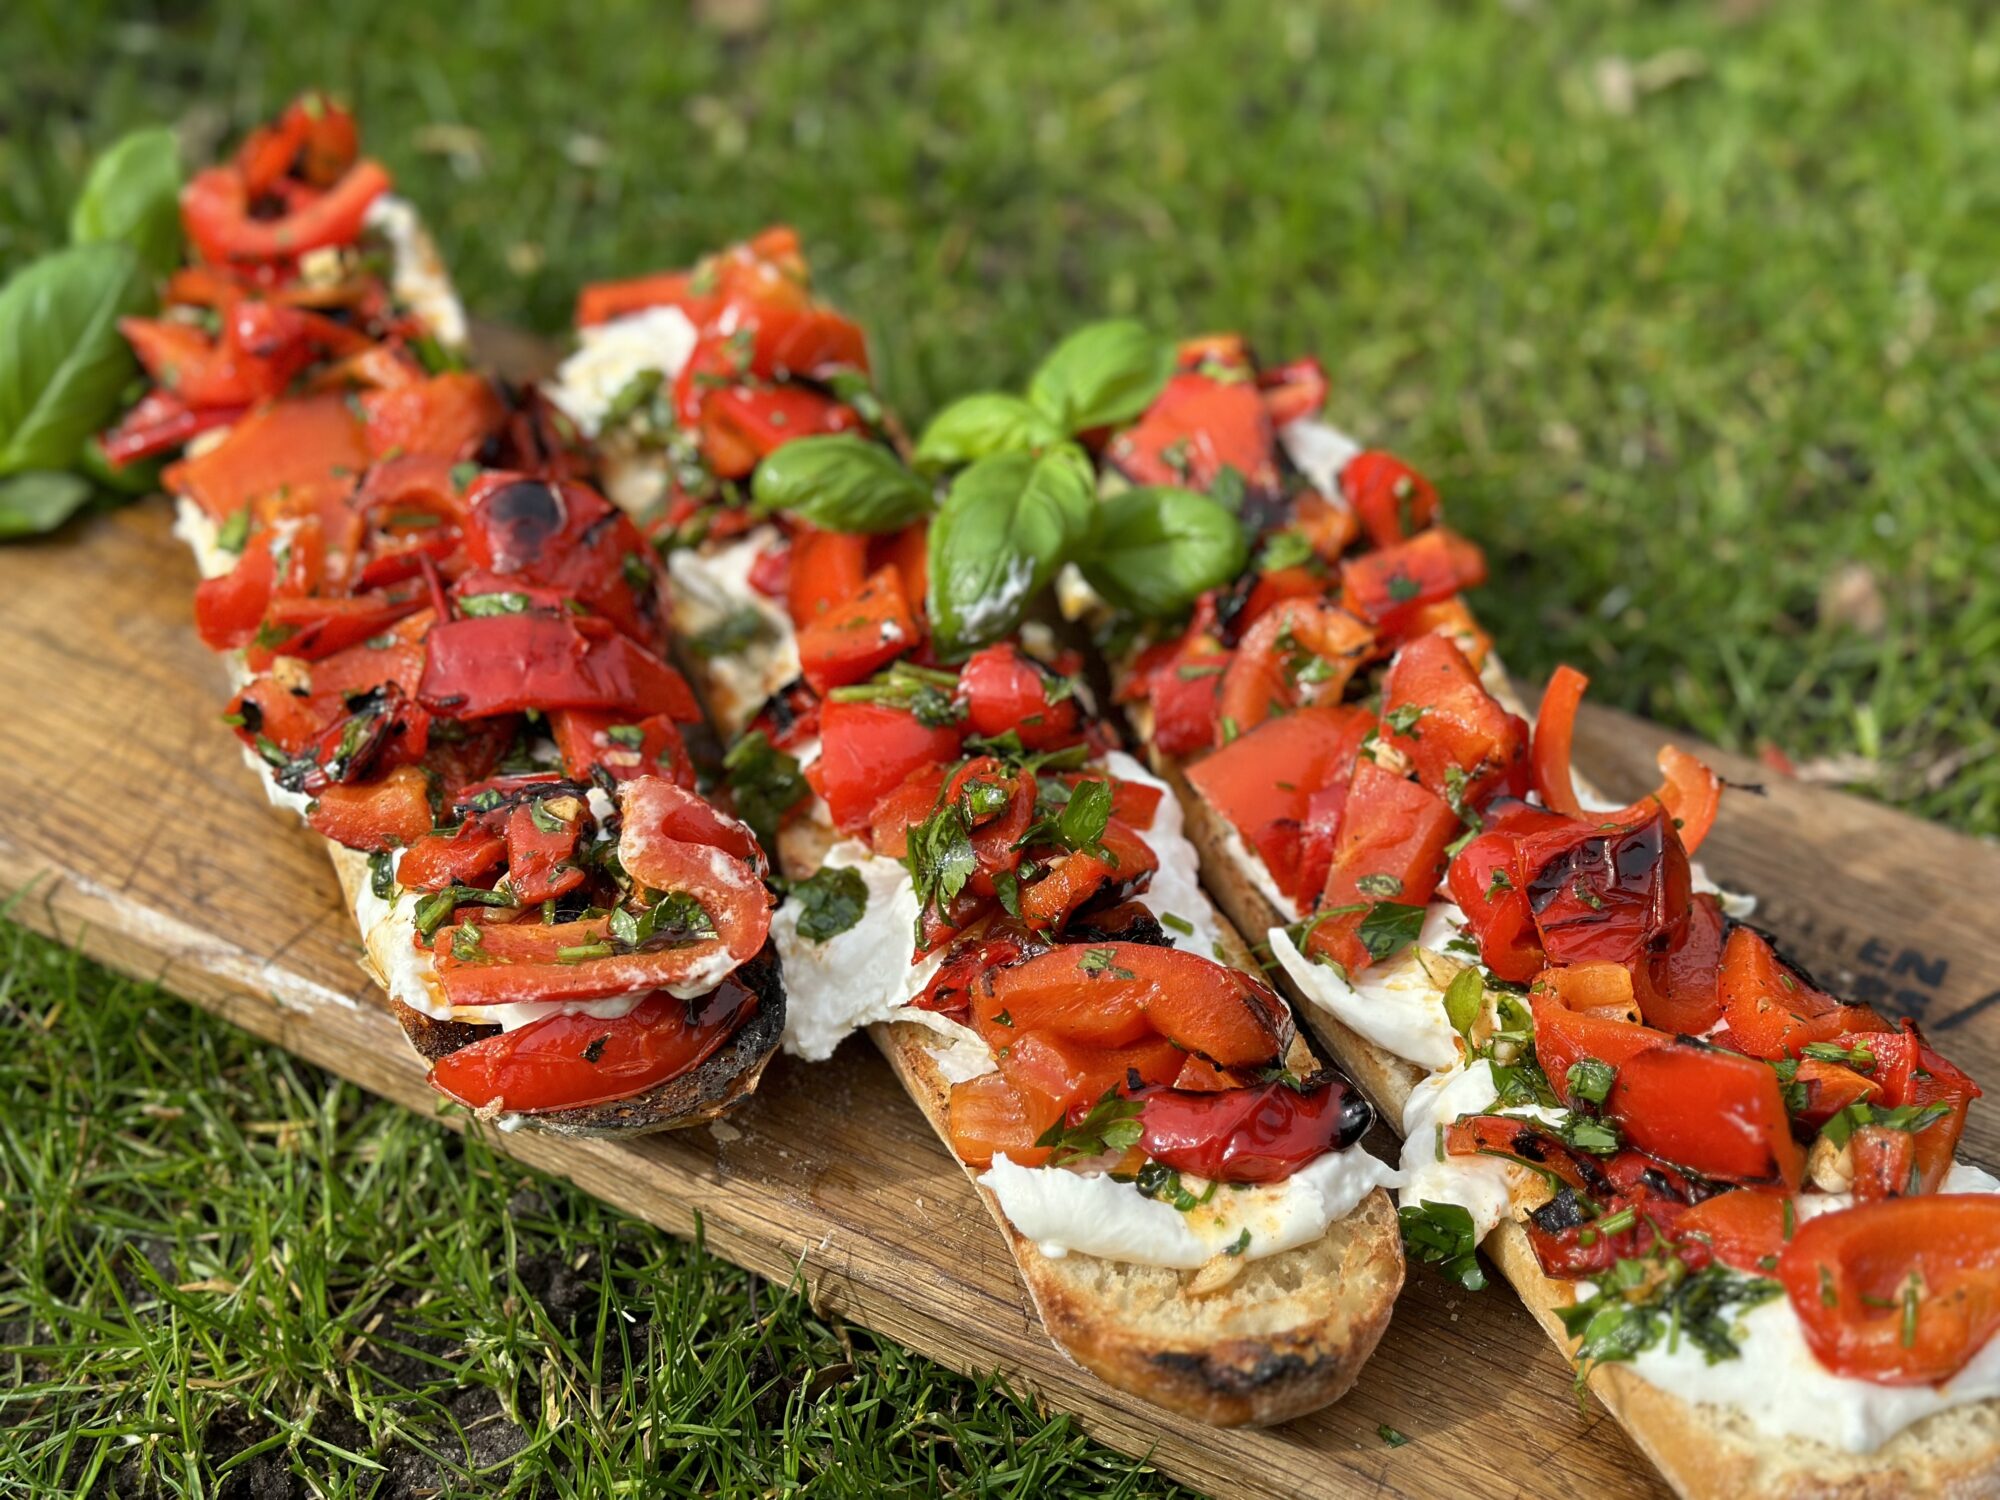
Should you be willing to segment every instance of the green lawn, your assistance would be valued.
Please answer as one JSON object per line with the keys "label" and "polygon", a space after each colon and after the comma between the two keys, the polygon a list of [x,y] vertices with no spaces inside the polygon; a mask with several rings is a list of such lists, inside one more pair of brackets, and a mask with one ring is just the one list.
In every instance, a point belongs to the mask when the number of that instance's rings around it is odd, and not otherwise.
{"label": "green lawn", "polygon": [[[1241,326],[1275,357],[1317,350],[1335,371],[1335,418],[1426,466],[1496,567],[1480,609],[1524,674],[1570,658],[1594,673],[1597,695],[1733,745],[1777,745],[1809,771],[1983,835],[2000,822],[2000,16],[1949,5],[1375,2],[1312,22],[1257,4],[1113,3],[1083,7],[708,0],[680,23],[649,4],[159,4],[147,21],[90,0],[0,6],[0,270],[55,242],[88,153],[132,124],[177,121],[198,154],[309,82],[348,93],[407,192],[425,208],[478,311],[558,331],[578,280],[670,263],[780,217],[804,230],[828,292],[870,324],[888,392],[914,418],[967,386],[1012,383],[1063,329],[1109,309],[1181,330]],[[343,1492],[402,1494],[461,1484],[560,1494],[668,1493],[1168,1493],[1168,1485],[1016,1402],[814,1316],[801,1300],[742,1275],[33,939],[1,935],[0,1496],[99,1481],[185,1493]]]}

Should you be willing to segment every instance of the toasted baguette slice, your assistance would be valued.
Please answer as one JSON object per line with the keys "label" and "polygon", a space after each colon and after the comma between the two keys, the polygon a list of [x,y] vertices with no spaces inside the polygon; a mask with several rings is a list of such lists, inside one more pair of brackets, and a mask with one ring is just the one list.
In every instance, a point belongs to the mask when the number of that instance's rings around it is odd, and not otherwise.
{"label": "toasted baguette slice", "polygon": [[[977,1185],[978,1171],[965,1169],[1003,1235],[1049,1335],[1062,1352],[1107,1383],[1176,1412],[1216,1426],[1274,1425],[1336,1401],[1350,1388],[1387,1326],[1405,1274],[1397,1218],[1384,1189],[1376,1188],[1314,1243],[1239,1265],[1234,1279],[1208,1290],[1219,1261],[1192,1272],[1113,1261],[1078,1253],[1052,1259],[1010,1224],[993,1192]],[[947,1103],[950,1088],[925,1044],[935,1033],[909,1022],[883,1022],[869,1028],[873,1039],[949,1150]]]}
{"label": "toasted baguette slice", "polygon": [[[2000,1400],[1981,1401],[1927,1417],[1900,1432],[1873,1453],[1856,1454],[1820,1441],[1770,1436],[1730,1407],[1687,1402],[1650,1384],[1619,1364],[1598,1364],[1589,1374],[1589,1385],[1678,1493],[1693,1500],[1727,1500],[1750,1495],[1796,1500],[1883,1500],[1905,1496],[1973,1497],[2000,1494]],[[1148,708],[1142,703],[1130,712],[1153,769],[1181,797],[1187,835],[1199,852],[1203,882],[1227,917],[1246,933],[1261,934],[1287,922],[1233,852],[1226,823],[1195,792],[1178,760],[1152,749]],[[1290,1000],[1339,1064],[1397,1129],[1422,1069],[1367,1041],[1309,1002],[1282,972],[1279,979]],[[1573,1346],[1555,1311],[1574,1301],[1569,1283],[1543,1275],[1523,1226],[1508,1219],[1491,1232],[1481,1246],[1566,1357]]]}
{"label": "toasted baguette slice", "polygon": [[[517,1117],[522,1127],[565,1136],[633,1136],[703,1124],[740,1104],[753,1093],[783,1034],[786,997],[775,949],[768,941],[763,950],[730,977],[758,995],[758,1008],[717,1051],[694,1069],[635,1096],[611,1102]],[[497,1032],[497,1028],[426,1016],[391,995],[390,1008],[413,1049],[428,1063]],[[371,875],[365,855],[329,841],[326,847],[350,909]],[[408,935],[386,932],[379,925],[363,935],[363,967],[388,992],[389,963],[382,945]]]}

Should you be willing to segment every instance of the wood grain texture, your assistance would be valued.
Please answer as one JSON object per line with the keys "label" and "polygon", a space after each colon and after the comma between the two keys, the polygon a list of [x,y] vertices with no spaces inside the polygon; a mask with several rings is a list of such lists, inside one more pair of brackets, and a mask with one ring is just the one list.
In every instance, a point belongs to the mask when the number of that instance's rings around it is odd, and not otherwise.
{"label": "wood grain texture", "polygon": [[[770,1277],[802,1272],[819,1304],[960,1369],[999,1367],[1098,1436],[1201,1488],[1233,1496],[1657,1495],[1660,1485],[1610,1418],[1571,1399],[1568,1368],[1505,1289],[1468,1297],[1418,1269],[1376,1357],[1342,1404],[1273,1432],[1220,1432],[1182,1423],[1095,1383],[1048,1345],[973,1190],[873,1050],[858,1039],[818,1068],[779,1061],[749,1108],[720,1127],[620,1144],[501,1136],[507,1152],[675,1233],[689,1233],[699,1213],[711,1248]],[[218,719],[224,678],[190,629],[193,568],[157,501],[0,554],[0,862],[9,882],[31,884],[15,915],[412,1109],[440,1114],[417,1063],[357,965],[358,944],[319,841],[271,810]],[[1765,920],[1829,981],[1920,1016],[1976,1074],[2000,1063],[2000,974],[1980,952],[2000,883],[2000,851],[1850,798],[1783,784],[1764,798],[1734,797],[1703,858],[1715,875],[1766,895]],[[1578,760],[1616,794],[1648,786],[1660,730],[1601,711],[1584,716]],[[2000,1153],[1992,1109],[1974,1108],[1967,1154],[1990,1164]],[[1755,779],[1737,757],[1716,756],[1726,775]],[[1378,1423],[1409,1435],[1407,1447],[1386,1447]]]}

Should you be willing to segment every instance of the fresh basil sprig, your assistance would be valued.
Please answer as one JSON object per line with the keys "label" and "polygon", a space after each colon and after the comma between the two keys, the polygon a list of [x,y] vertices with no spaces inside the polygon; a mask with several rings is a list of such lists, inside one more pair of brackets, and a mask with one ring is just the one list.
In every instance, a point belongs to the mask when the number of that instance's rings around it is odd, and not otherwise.
{"label": "fresh basil sprig", "polygon": [[1168,618],[1191,606],[1203,592],[1227,583],[1241,572],[1249,556],[1241,525],[1222,505],[1190,491],[1172,488],[1137,488],[1108,498],[1097,507],[1086,553],[1078,562],[1092,588],[1115,607],[1152,619]]}
{"label": "fresh basil sprig", "polygon": [[931,487],[902,465],[889,449],[849,434],[805,437],[783,445],[759,463],[751,483],[754,502],[764,511],[783,511],[821,528],[851,533],[879,534],[895,531],[930,513],[933,504]]}
{"label": "fresh basil sprig", "polygon": [[69,237],[75,245],[107,242],[128,245],[146,269],[158,277],[172,272],[180,257],[182,235],[178,198],[183,176],[178,144],[171,130],[153,127],[129,133],[96,160],[72,211]]}
{"label": "fresh basil sprig", "polygon": [[1059,566],[1089,533],[1095,504],[1093,471],[1081,448],[1064,443],[1041,454],[1002,453],[978,461],[958,475],[928,533],[929,605],[939,656],[952,661],[1018,627],[1032,598],[1050,582]]}
{"label": "fresh basil sprig", "polygon": [[926,468],[948,468],[1004,453],[1039,451],[1090,429],[1127,421],[1144,411],[1172,375],[1176,357],[1175,345],[1132,320],[1119,318],[1086,325],[1063,340],[1033,372],[1024,396],[986,392],[963,398],[942,410],[923,431],[916,448],[916,462]]}
{"label": "fresh basil sprig", "polygon": [[51,532],[85,504],[93,492],[92,478],[108,478],[87,445],[117,414],[121,397],[137,367],[117,327],[118,318],[148,311],[155,303],[154,279],[179,257],[179,159],[167,132],[147,131],[123,140],[98,160],[72,213],[72,246],[50,253],[17,271],[0,291],[0,539]]}

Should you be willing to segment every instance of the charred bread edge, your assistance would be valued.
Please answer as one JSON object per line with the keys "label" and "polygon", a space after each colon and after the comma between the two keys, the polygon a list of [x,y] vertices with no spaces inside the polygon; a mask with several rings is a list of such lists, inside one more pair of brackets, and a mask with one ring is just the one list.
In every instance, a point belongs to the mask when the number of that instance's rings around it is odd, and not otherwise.
{"label": "charred bread edge", "polygon": [[[1922,1418],[1870,1453],[1858,1454],[1808,1439],[1772,1436],[1726,1407],[1696,1405],[1657,1388],[1621,1365],[1596,1365],[1588,1384],[1679,1494],[1706,1500],[1753,1494],[1795,1500],[1882,1500],[1908,1495],[1958,1497],[1991,1496],[2000,1485],[2000,1399],[1973,1403]],[[1226,825],[1192,788],[1179,761],[1152,748],[1148,709],[1142,704],[1128,709],[1152,769],[1182,800],[1187,834],[1198,850],[1204,884],[1228,918],[1245,931],[1263,933],[1286,922],[1229,852]],[[1367,1041],[1305,999],[1287,974],[1279,973],[1279,984],[1345,1073],[1359,1084],[1399,1135],[1404,1105],[1424,1070]],[[1567,1359],[1572,1344],[1555,1311],[1574,1301],[1569,1284],[1542,1274],[1525,1231],[1516,1220],[1502,1220],[1481,1245]]]}

